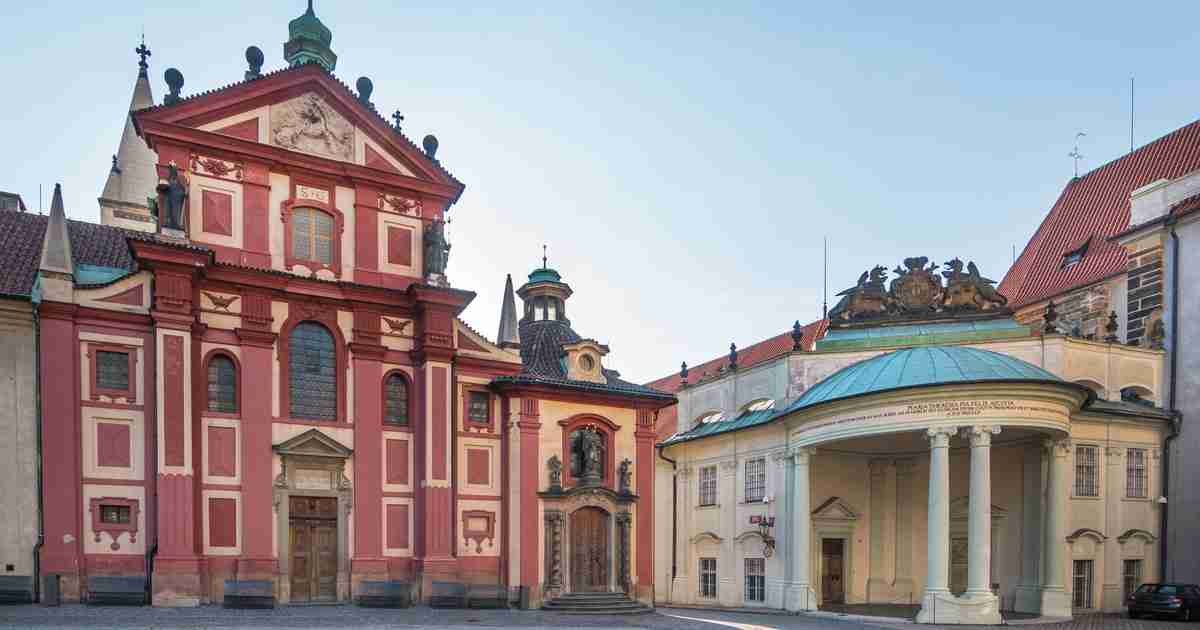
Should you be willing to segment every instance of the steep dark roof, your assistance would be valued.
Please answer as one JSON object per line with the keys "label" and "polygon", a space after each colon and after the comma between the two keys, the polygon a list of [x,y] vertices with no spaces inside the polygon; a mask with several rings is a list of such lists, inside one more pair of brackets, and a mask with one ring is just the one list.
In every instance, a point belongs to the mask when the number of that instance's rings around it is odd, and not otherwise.
{"label": "steep dark roof", "polygon": [[[0,295],[30,298],[40,263],[41,250],[48,219],[45,215],[17,212],[2,212],[0,216]],[[71,242],[72,258],[77,268],[80,264],[136,271],[136,265],[125,239],[123,231],[112,227],[78,221],[68,220],[68,232]]]}
{"label": "steep dark roof", "polygon": [[557,386],[584,391],[593,391],[652,398],[673,402],[675,398],[672,394],[622,380],[615,370],[603,370],[606,384],[568,379],[563,359],[564,353],[563,346],[583,340],[566,322],[554,320],[521,321],[519,332],[521,342],[520,351],[522,370],[517,376],[496,378],[495,383],[525,385],[533,384]]}
{"label": "steep dark roof", "polygon": [[[1130,227],[1130,192],[1160,179],[1175,179],[1200,168],[1200,121],[1195,121],[1128,154],[1068,182],[1062,193],[997,289],[1009,299],[1009,307],[1017,309],[1105,279],[1123,273],[1127,267],[1128,257],[1125,247],[1108,239]],[[1077,249],[1088,241],[1087,251],[1078,263],[1063,269],[1064,255]]]}

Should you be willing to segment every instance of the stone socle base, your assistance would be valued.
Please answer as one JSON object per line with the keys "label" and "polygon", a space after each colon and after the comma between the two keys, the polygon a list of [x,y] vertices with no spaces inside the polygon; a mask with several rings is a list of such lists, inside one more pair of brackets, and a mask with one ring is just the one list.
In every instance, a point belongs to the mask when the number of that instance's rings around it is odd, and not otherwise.
{"label": "stone socle base", "polygon": [[922,607],[916,618],[916,623],[927,624],[996,625],[1003,623],[999,610],[1000,602],[996,596],[990,593],[973,594],[957,597],[948,592],[927,592],[922,601]]}
{"label": "stone socle base", "polygon": [[1036,614],[1040,613],[1041,609],[1041,601],[1042,587],[1035,585],[1018,585],[1015,590],[1014,610],[1021,613]]}
{"label": "stone socle base", "polygon": [[152,578],[152,605],[158,607],[195,607],[200,605],[202,591],[201,576],[199,572],[191,574],[175,573],[176,572],[165,573],[156,571]]}
{"label": "stone socle base", "polygon": [[785,588],[785,609],[789,611],[810,611],[817,610],[818,606],[817,598],[812,588],[806,583],[790,583]]}
{"label": "stone socle base", "polygon": [[1053,617],[1070,618],[1072,614],[1071,600],[1069,594],[1061,587],[1042,588],[1040,614],[1045,617]]}

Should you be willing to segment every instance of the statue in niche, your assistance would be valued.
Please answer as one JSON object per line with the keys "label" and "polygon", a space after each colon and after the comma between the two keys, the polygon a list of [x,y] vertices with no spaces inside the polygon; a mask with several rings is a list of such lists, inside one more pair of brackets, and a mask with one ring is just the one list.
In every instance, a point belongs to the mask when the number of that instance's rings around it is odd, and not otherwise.
{"label": "statue in niche", "polygon": [[632,462],[628,458],[624,458],[618,468],[619,492],[623,494],[629,494],[631,491],[631,470]]}
{"label": "statue in niche", "polygon": [[431,222],[423,233],[423,248],[426,276],[440,277],[444,275],[448,261],[448,257],[451,245],[447,242],[445,234],[445,222],[439,219]]}
{"label": "statue in niche", "polygon": [[158,183],[157,190],[163,201],[159,208],[161,226],[165,228],[180,231],[184,230],[184,215],[188,198],[188,191],[187,180],[179,171],[176,162],[172,161],[168,167],[168,175],[166,180]]}
{"label": "statue in niche", "polygon": [[572,474],[575,478],[580,480],[581,485],[599,485],[604,477],[604,438],[594,427],[586,427],[573,433],[571,442],[572,446]]}
{"label": "statue in niche", "polygon": [[557,455],[552,455],[547,462],[550,480],[550,487],[551,491],[561,491],[562,463]]}

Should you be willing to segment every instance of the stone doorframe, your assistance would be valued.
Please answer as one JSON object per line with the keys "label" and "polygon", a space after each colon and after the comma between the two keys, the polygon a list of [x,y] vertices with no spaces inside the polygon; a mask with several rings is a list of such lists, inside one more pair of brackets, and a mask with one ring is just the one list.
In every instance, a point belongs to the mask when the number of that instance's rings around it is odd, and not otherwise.
{"label": "stone doorframe", "polygon": [[345,601],[350,599],[349,532],[348,517],[352,509],[352,486],[344,471],[346,463],[353,451],[315,428],[274,446],[273,450],[280,457],[281,471],[274,481],[273,499],[276,516],[279,576],[277,583],[277,598],[280,603],[290,603],[290,497],[295,496],[337,498],[337,601]]}
{"label": "stone doorframe", "polygon": [[810,557],[814,560],[811,564],[814,574],[809,577],[817,602],[824,603],[824,598],[822,578],[824,573],[824,558],[822,542],[825,539],[843,539],[843,574],[842,578],[844,599],[845,603],[851,603],[855,573],[853,561],[853,545],[859,512],[840,497],[833,496],[812,511],[812,534],[810,540]]}
{"label": "stone doorframe", "polygon": [[604,510],[609,516],[609,591],[631,592],[631,535],[632,515],[627,508],[637,499],[634,495],[616,493],[604,487],[572,488],[572,489],[539,493],[543,500],[544,576],[543,594],[545,599],[552,599],[572,591],[570,557],[566,550],[571,543],[571,515],[580,508],[593,507]]}

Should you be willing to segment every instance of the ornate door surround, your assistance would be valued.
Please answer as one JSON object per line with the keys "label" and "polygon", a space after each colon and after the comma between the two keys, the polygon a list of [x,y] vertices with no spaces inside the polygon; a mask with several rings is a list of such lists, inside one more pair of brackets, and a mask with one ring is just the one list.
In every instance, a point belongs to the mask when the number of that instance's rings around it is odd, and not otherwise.
{"label": "ornate door surround", "polygon": [[350,600],[350,582],[348,550],[348,517],[352,508],[352,485],[345,473],[346,462],[353,451],[315,428],[274,446],[273,450],[280,457],[281,471],[274,481],[274,502],[278,548],[278,562],[280,574],[278,582],[278,602],[285,603],[291,602],[290,537],[290,501],[293,496],[333,498],[337,500],[337,601]]}
{"label": "ornate door surround", "polygon": [[594,508],[605,513],[607,543],[602,562],[607,562],[606,583],[600,590],[615,592],[630,592],[632,588],[630,577],[631,557],[631,535],[632,515],[629,509],[637,497],[631,494],[619,494],[605,487],[578,487],[566,490],[561,489],[540,493],[544,507],[543,518],[545,547],[544,551],[545,583],[543,587],[543,597],[550,599],[578,590],[573,582],[574,543],[573,516],[580,510]]}

